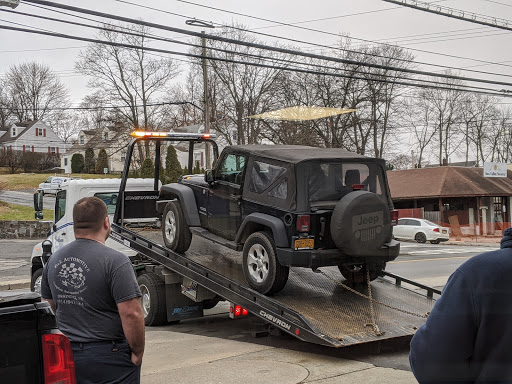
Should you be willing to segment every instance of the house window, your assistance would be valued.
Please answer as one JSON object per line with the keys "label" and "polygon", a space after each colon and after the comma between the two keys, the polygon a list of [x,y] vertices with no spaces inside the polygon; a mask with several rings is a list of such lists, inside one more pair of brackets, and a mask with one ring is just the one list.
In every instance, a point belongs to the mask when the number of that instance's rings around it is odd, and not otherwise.
{"label": "house window", "polygon": [[104,141],[107,141],[108,139],[108,131],[105,131],[103,135],[104,137]]}
{"label": "house window", "polygon": [[50,147],[50,153],[55,154],[56,152],[56,147]]}
{"label": "house window", "polygon": [[126,160],[127,151],[125,150],[124,150],[120,152],[120,161],[123,162]]}
{"label": "house window", "polygon": [[81,135],[79,141],[80,139],[80,145],[84,145],[84,137],[85,136]]}
{"label": "house window", "polygon": [[41,128],[36,128],[36,136],[43,136],[43,129]]}
{"label": "house window", "polygon": [[66,156],[64,159],[64,166],[67,166],[68,164],[68,159]]}
{"label": "house window", "polygon": [[32,152],[36,151],[34,150],[34,146],[32,144],[31,150],[32,148]]}
{"label": "house window", "polygon": [[12,129],[12,135],[13,137],[16,136],[16,129],[14,126]]}

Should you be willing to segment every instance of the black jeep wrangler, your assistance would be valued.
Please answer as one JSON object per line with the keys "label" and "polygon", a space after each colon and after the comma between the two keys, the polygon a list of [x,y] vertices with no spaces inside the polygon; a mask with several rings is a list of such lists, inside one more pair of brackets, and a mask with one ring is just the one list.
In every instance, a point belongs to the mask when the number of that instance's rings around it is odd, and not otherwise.
{"label": "black jeep wrangler", "polygon": [[386,177],[384,160],[366,157],[340,149],[329,149],[300,146],[264,145],[246,145],[225,147],[213,170],[208,170],[205,175],[183,176],[179,182],[162,186],[157,208],[162,215],[162,231],[166,247],[181,253],[189,248],[193,233],[236,250],[243,250],[243,271],[249,286],[263,294],[279,292],[286,284],[290,266],[315,268],[325,266],[338,266],[341,273],[350,283],[365,283],[368,272],[371,280],[376,279],[387,263],[399,255],[399,243],[392,239],[392,225],[396,223],[397,215],[393,208]]}

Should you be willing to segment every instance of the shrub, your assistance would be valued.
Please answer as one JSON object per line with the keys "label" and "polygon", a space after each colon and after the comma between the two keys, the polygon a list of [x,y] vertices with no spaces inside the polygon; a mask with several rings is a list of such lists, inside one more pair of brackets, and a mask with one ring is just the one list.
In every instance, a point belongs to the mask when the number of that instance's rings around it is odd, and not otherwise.
{"label": "shrub", "polygon": [[95,169],[97,174],[101,174],[104,173],[104,169],[107,168],[108,170],[108,157],[105,149],[103,148],[101,149],[100,149],[96,163]]}
{"label": "shrub", "polygon": [[85,161],[84,172],[87,173],[95,173],[95,156],[93,148],[87,148],[85,154]]}
{"label": "shrub", "polygon": [[165,172],[165,182],[168,183],[177,182],[179,178],[183,174],[182,171],[181,166],[178,160],[177,154],[173,145],[169,145],[167,149],[166,161],[165,164],[166,165]]}
{"label": "shrub", "polygon": [[144,178],[153,178],[154,176],[154,170],[155,170],[153,162],[151,158],[147,158],[143,161],[141,169],[141,177]]}
{"label": "shrub", "polygon": [[84,157],[83,155],[79,153],[74,153],[71,159],[71,169],[72,173],[82,173],[84,168]]}

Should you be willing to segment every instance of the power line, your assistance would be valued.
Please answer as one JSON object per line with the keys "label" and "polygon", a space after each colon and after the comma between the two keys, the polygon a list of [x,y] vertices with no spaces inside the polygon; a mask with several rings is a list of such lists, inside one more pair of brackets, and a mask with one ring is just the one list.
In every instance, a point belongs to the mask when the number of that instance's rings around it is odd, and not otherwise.
{"label": "power line", "polygon": [[[443,90],[463,92],[467,91],[470,92],[485,94],[496,96],[505,96],[501,92],[505,91],[495,89],[470,86],[465,86],[465,88],[457,88],[446,86],[420,84],[407,82],[403,82],[395,80],[387,80],[388,77],[376,79],[363,78],[350,75],[345,75],[337,73],[329,73],[303,69],[280,66],[275,66],[258,63],[245,62],[237,60],[226,59],[217,57],[208,57],[208,60],[232,63],[272,69],[327,76],[364,80],[371,80],[399,85],[412,86],[422,88],[434,88],[439,90]],[[146,47],[136,46],[128,44],[100,40],[57,33],[31,30],[14,27],[4,26],[0,26],[0,29],[4,29],[30,33],[39,34],[56,37],[78,40],[107,45],[158,52],[195,58],[202,58],[202,55],[193,54]],[[373,76],[379,76],[377,73]],[[484,79],[482,82],[486,82]]]}
{"label": "power line", "polygon": [[[4,10],[7,12],[32,17],[39,18],[52,21],[65,23],[84,27],[113,32],[126,34],[143,38],[146,37],[142,34],[132,32],[126,28],[121,28],[129,31],[123,32],[109,28],[96,26],[59,19],[57,19],[39,15],[29,14],[21,12]],[[231,54],[261,59],[268,62],[268,57],[259,55],[249,54],[237,52],[211,47],[210,50]],[[183,45],[192,46],[192,47],[201,48],[201,46],[196,44],[182,42],[157,36],[153,34],[148,34],[148,36],[153,36],[153,39],[167,42],[171,42]],[[303,65],[304,63],[291,60],[286,60],[275,58],[270,61],[278,61]],[[339,70],[338,68],[316,65],[317,67],[326,69]],[[489,72],[482,72],[486,74],[497,75]],[[427,83],[437,83],[421,80],[420,81]],[[360,73],[362,72],[356,71],[354,73]],[[512,77],[508,75],[504,75],[507,77]],[[91,19],[85,18],[83,18],[89,20]],[[63,12],[64,14],[68,13]]]}
{"label": "power line", "polygon": [[427,3],[415,0],[383,0],[383,1],[427,12],[460,20],[506,30],[512,31],[512,21],[495,17],[492,17],[484,15],[437,5],[433,6],[431,3]]}
{"label": "power line", "polygon": [[482,0],[484,1],[497,4],[509,7],[512,7],[512,5],[496,1],[490,0]]}
{"label": "power line", "polygon": [[51,2],[43,0],[25,0],[25,2],[47,5],[53,7],[65,9],[80,13],[84,13],[101,17],[110,18],[124,22],[147,26],[152,28],[161,29],[169,31],[197,37],[204,37],[208,39],[239,45],[282,53],[341,63],[394,71],[435,77],[467,81],[506,86],[512,86],[512,83],[499,82],[495,81],[443,74],[389,66],[378,64],[368,63],[352,60],[307,53],[283,48],[275,47],[222,37],[209,34],[203,34],[196,32],[179,28],[171,27],[115,15],[106,14],[101,12]]}
{"label": "power line", "polygon": [[[436,52],[425,50],[420,49],[408,48],[409,50],[424,53],[436,55],[445,57],[454,58],[479,62],[490,64],[497,64],[495,63],[483,60],[466,57]],[[324,31],[316,29],[307,28],[294,25],[288,23],[284,23],[277,21],[269,20],[269,21],[280,25],[293,27],[333,36],[339,37],[339,35],[334,33]],[[350,36],[350,39],[367,43],[382,45],[390,47],[395,47],[395,45]],[[294,42],[296,42],[296,40],[263,33],[252,31],[254,30],[248,30],[249,32],[269,37],[281,38],[282,39]],[[217,9],[222,12],[233,14],[238,14],[232,11],[221,9]],[[189,2],[191,4],[193,4],[199,7],[208,8],[206,5]],[[245,17],[255,19],[259,19],[258,17],[249,15],[245,15]],[[434,1],[430,4],[446,1],[447,0],[441,0],[439,1]],[[389,8],[386,10],[398,9],[399,7]],[[313,43],[303,42],[304,43],[312,45],[318,45]],[[229,26],[224,26],[227,27],[237,29],[233,27]]]}
{"label": "power line", "polygon": [[[167,13],[174,15],[182,17],[187,17],[187,16],[171,12],[165,11],[151,7],[145,6],[140,5],[129,2],[130,1],[117,0],[117,1],[149,9]],[[447,66],[438,65],[427,63],[415,62],[410,60],[396,59],[401,61],[410,62],[427,65],[440,67],[442,68],[460,70],[465,70],[461,68],[455,68]],[[489,75],[498,76],[510,77],[512,76],[501,74],[493,73],[485,71],[468,70],[466,71],[477,73]],[[348,50],[342,49],[349,52],[367,55],[379,57],[386,57],[375,54],[371,54],[364,52],[356,52]],[[38,7],[43,9],[47,9],[47,8],[30,4],[30,5]],[[171,41],[178,44],[182,43],[175,40]],[[87,20],[96,21],[95,20],[83,18]],[[65,14],[70,15],[70,14],[64,12],[60,12]],[[165,41],[169,41],[169,39],[162,39]],[[189,44],[190,45],[198,47],[197,45]],[[75,17],[80,17],[75,15],[71,15]],[[279,36],[273,36],[279,38]],[[331,48],[330,46],[325,48]],[[53,10],[51,11],[58,12]],[[16,12],[10,11],[14,13]]]}
{"label": "power line", "polygon": [[[131,105],[111,106],[84,107],[72,107],[52,108],[48,108],[44,111],[54,111],[77,110],[96,110],[111,109],[134,108],[150,107],[155,106],[175,105],[179,105],[194,104],[187,101],[180,101],[178,102],[168,102],[154,103],[142,105],[137,105],[129,106]],[[0,107],[0,109],[8,110],[13,111],[26,111],[26,108],[18,108]]]}

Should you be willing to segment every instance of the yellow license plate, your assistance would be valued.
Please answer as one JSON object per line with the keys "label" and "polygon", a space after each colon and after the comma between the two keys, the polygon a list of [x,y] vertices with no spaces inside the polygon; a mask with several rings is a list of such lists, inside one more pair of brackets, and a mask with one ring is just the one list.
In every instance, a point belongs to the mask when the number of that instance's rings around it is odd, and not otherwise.
{"label": "yellow license plate", "polygon": [[294,248],[297,249],[312,249],[314,246],[314,239],[296,239],[294,242]]}

